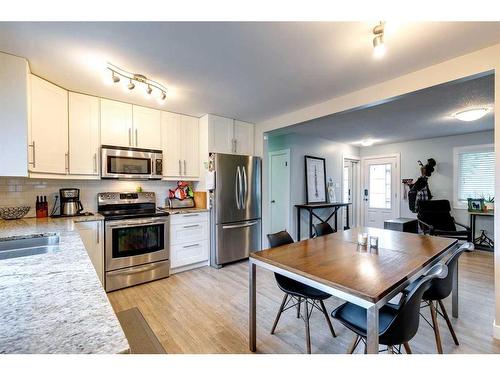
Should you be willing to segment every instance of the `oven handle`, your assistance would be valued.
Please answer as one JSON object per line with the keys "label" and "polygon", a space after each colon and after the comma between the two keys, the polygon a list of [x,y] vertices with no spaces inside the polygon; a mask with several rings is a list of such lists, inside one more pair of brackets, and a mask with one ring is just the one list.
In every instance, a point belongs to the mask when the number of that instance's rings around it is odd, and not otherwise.
{"label": "oven handle", "polygon": [[112,228],[122,228],[133,227],[149,225],[162,224],[167,224],[166,220],[161,220],[153,221],[150,220],[146,221],[141,221],[125,223],[106,223],[107,227]]}

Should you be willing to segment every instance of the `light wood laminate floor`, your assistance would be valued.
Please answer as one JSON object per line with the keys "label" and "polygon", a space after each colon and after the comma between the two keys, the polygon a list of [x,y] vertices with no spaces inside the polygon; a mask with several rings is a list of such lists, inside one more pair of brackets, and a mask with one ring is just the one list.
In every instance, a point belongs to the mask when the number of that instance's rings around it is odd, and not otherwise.
{"label": "light wood laminate floor", "polygon": [[[109,293],[108,296],[116,312],[137,306],[168,353],[249,353],[248,346],[248,263],[244,261],[218,269],[207,267],[178,274],[165,279]],[[455,346],[444,321],[440,318],[440,328],[444,353],[500,353],[500,342],[492,339],[492,323],[494,319],[494,284],[493,253],[476,251],[462,255],[459,265],[459,288],[460,307],[458,319],[451,318],[461,345]],[[276,286],[273,273],[257,267],[257,345],[259,353],[305,353],[305,331],[303,321],[296,318],[294,309],[285,311],[273,336],[269,332],[284,294]],[[345,353],[353,338],[353,334],[337,322],[333,321],[338,338],[331,337],[324,317],[316,310],[311,317],[312,353]],[[414,353],[436,353],[433,330],[421,318],[419,331],[410,344]],[[341,304],[341,300],[332,297],[324,302],[329,311]],[[451,297],[444,302],[451,316]],[[423,313],[429,317],[427,308]],[[361,347],[355,352],[362,352]]]}

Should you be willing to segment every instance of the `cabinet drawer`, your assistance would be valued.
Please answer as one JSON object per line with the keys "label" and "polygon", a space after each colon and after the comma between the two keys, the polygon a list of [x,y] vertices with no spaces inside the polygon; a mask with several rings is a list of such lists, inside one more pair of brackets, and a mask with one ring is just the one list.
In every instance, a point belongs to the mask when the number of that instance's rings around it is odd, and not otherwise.
{"label": "cabinet drawer", "polygon": [[209,243],[207,239],[202,241],[185,243],[171,246],[171,268],[174,268],[188,265],[204,261],[208,261],[209,257]]}
{"label": "cabinet drawer", "polygon": [[208,222],[208,212],[204,211],[202,212],[195,212],[178,214],[174,214],[170,216],[170,221],[172,225],[181,224],[193,224],[201,222]]}
{"label": "cabinet drawer", "polygon": [[189,242],[198,241],[208,240],[208,221],[199,221],[192,223],[187,223],[171,225],[170,241],[172,245]]}

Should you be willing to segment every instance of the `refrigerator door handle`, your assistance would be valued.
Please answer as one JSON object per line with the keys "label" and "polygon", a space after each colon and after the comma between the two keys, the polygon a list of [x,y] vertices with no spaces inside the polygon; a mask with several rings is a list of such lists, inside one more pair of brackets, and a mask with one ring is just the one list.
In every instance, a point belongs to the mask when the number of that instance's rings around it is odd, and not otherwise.
{"label": "refrigerator door handle", "polygon": [[223,229],[228,229],[241,228],[253,226],[259,223],[257,222],[259,221],[254,221],[252,222],[245,223],[243,224],[227,225],[223,225],[222,228]]}
{"label": "refrigerator door handle", "polygon": [[237,168],[235,180],[235,196],[237,209],[241,209],[240,204],[240,196],[241,176],[241,171],[239,165]]}
{"label": "refrigerator door handle", "polygon": [[247,182],[247,177],[246,170],[245,166],[242,167],[243,171],[243,180],[242,199],[242,208],[246,208],[246,202],[248,189]]}

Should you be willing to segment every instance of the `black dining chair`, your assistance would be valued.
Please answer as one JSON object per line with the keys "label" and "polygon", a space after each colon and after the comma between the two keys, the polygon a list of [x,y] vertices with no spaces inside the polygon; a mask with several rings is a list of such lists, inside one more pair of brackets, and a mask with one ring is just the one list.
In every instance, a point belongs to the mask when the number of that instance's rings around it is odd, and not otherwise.
{"label": "black dining chair", "polygon": [[[331,296],[329,294],[277,273],[275,273],[275,278],[278,286],[285,294],[270,333],[274,334],[277,325],[282,313],[291,308],[297,307],[297,318],[301,318],[305,321],[306,337],[306,349],[308,354],[311,354],[310,326],[310,318],[314,308],[318,309],[325,317],[330,331],[333,337],[337,337],[323,301]],[[276,233],[267,235],[270,247],[273,248],[293,243],[294,241],[288,232],[281,231]],[[301,303],[304,303],[304,311],[301,315]]]}
{"label": "black dining chair", "polygon": [[315,237],[318,237],[334,233],[335,232],[331,226],[328,223],[324,222],[325,223],[321,223],[313,225],[314,230],[315,234]]}
{"label": "black dining chair", "polygon": [[[387,346],[388,353],[401,353],[401,345],[403,345],[407,353],[411,355],[411,350],[409,342],[417,332],[419,324],[419,318],[420,306],[424,292],[429,288],[432,281],[437,278],[445,278],[447,274],[447,266],[443,264],[437,264],[430,269],[427,273],[419,278],[405,289],[398,304],[393,304],[389,303],[380,308],[379,313],[379,344]],[[332,316],[345,326],[356,334],[355,338],[349,349],[348,353],[352,354],[360,342],[364,342],[366,354],[367,322],[366,309],[351,303],[347,302],[337,308],[332,312]]]}
{"label": "black dining chair", "polygon": [[421,315],[434,331],[438,354],[442,354],[443,352],[437,317],[439,315],[444,318],[456,346],[460,344],[455,333],[453,327],[442,300],[446,298],[451,294],[453,287],[453,281],[456,276],[456,270],[458,266],[459,257],[466,251],[471,252],[474,246],[470,243],[464,243],[447,259],[445,263],[449,271],[447,277],[440,279],[433,279],[429,288],[423,295],[421,308],[430,307],[431,323],[422,315]]}
{"label": "black dining chair", "polygon": [[[471,228],[463,224],[457,223],[452,215],[451,217],[451,206],[449,200],[429,200],[425,201],[419,201],[417,219],[421,228],[425,234],[457,239],[469,242],[472,242],[472,235]],[[463,228],[458,230],[457,226]]]}

